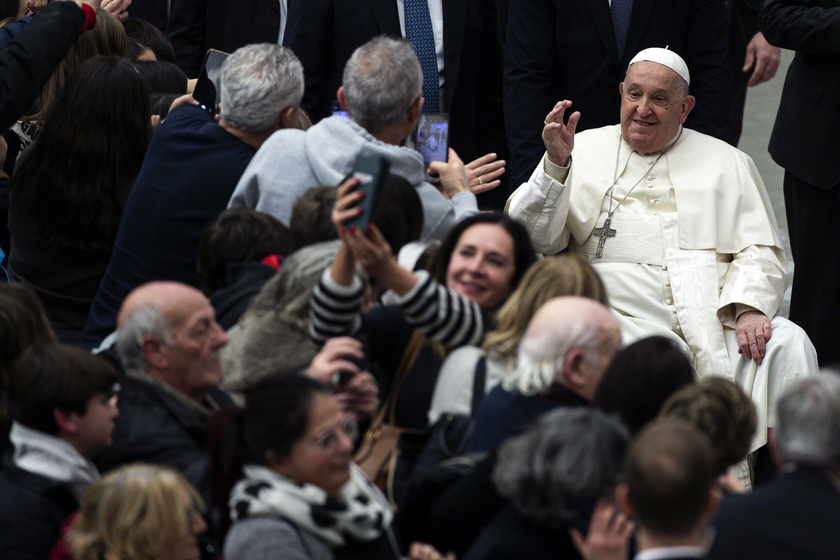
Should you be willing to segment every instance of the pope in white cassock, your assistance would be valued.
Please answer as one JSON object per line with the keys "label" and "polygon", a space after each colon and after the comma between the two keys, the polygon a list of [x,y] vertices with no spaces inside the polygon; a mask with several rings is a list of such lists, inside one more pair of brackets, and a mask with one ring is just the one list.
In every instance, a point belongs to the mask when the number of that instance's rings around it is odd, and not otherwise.
{"label": "pope in white cassock", "polygon": [[759,427],[752,450],[766,443],[769,410],[784,387],[796,377],[818,371],[815,349],[802,329],[776,314],[786,287],[786,259],[771,204],[762,181],[750,157],[722,141],[681,127],[696,101],[688,92],[690,77],[684,60],[670,50],[654,48],[642,51],[631,61],[624,81],[619,87],[621,98],[620,124],[574,134],[581,113],[574,112],[564,125],[564,114],[572,102],[560,101],[547,116],[543,136],[547,152],[530,179],[510,196],[507,213],[526,224],[537,251],[552,255],[566,248],[589,259],[605,283],[612,308],[621,316],[624,342],[659,333],[684,342],[700,375],[716,375],[735,380],[751,397],[758,410]]}

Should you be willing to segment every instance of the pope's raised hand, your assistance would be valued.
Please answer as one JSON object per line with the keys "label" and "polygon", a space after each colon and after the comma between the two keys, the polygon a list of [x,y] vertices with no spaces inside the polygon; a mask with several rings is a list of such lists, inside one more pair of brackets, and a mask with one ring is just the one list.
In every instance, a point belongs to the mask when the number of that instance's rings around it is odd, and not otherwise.
{"label": "pope's raised hand", "polygon": [[568,118],[568,122],[564,123],[564,113],[572,105],[572,101],[564,100],[557,103],[546,118],[542,136],[546,149],[549,161],[559,166],[564,167],[568,165],[570,156],[574,146],[574,137],[577,124],[580,118],[580,112],[575,112]]}

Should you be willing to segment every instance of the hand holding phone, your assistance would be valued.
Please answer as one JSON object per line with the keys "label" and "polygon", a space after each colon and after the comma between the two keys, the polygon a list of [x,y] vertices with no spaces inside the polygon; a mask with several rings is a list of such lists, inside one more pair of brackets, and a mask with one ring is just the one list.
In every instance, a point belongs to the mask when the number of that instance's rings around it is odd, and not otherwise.
{"label": "hand holding phone", "polygon": [[356,190],[364,193],[360,200],[358,206],[363,210],[356,217],[346,221],[346,227],[356,226],[360,231],[366,231],[375,211],[380,193],[387,178],[390,167],[390,162],[381,156],[363,155],[356,159],[351,175],[359,181]]}

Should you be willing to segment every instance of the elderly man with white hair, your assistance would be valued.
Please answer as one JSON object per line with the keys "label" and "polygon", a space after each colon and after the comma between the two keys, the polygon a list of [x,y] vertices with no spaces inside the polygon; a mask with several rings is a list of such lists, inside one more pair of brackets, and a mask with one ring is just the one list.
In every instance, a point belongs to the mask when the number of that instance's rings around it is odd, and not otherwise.
{"label": "elderly man with white hair", "polygon": [[605,372],[621,343],[619,324],[607,307],[593,300],[577,296],[564,296],[550,299],[535,313],[517,350],[516,368],[507,378],[488,393],[476,414],[475,423],[466,452],[493,451],[504,439],[518,434],[541,414],[560,406],[572,407],[589,405],[593,400]]}
{"label": "elderly man with white hair", "polygon": [[543,133],[546,154],[528,182],[510,196],[508,213],[526,223],[537,250],[550,255],[566,248],[590,260],[607,287],[612,308],[621,316],[625,341],[659,333],[684,342],[700,375],[719,375],[737,381],[752,398],[759,412],[759,428],[752,450],[766,444],[769,406],[792,376],[817,371],[816,352],[802,329],[776,315],[785,290],[787,265],[771,203],[754,163],[747,155],[721,141],[682,127],[696,100],[689,94],[690,73],[683,59],[667,49],[653,48],[641,51],[630,63],[624,82],[618,86],[621,97],[620,124],[574,134],[581,113],[573,113],[564,124],[564,114],[573,103],[561,100],[548,115]]}

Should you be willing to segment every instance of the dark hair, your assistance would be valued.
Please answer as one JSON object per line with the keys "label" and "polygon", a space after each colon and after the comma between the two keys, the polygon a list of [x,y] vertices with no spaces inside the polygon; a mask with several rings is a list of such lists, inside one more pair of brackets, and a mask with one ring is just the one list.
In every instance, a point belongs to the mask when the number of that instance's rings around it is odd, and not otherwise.
{"label": "dark hair", "polygon": [[0,0],[0,20],[3,20],[11,18],[13,21],[16,20],[20,9],[20,0]]}
{"label": "dark hair", "polygon": [[122,22],[127,36],[137,42],[153,51],[157,60],[159,61],[175,63],[175,55],[174,50],[167,36],[155,26],[145,20],[134,18]]}
{"label": "dark hair", "polygon": [[55,341],[55,336],[49,322],[42,304],[33,290],[24,284],[16,283],[0,283],[0,371],[2,375],[0,381],[5,380],[13,365],[27,347],[33,344]]}
{"label": "dark hair", "polygon": [[31,109],[29,115],[25,116],[20,120],[33,121],[39,121],[46,118],[69,81],[71,76],[81,63],[94,57],[113,55],[123,59],[127,50],[127,39],[125,31],[121,23],[114,16],[102,9],[97,15],[94,27],[81,35],[58,65]]}
{"label": "dark hair", "polygon": [[242,467],[248,464],[266,464],[265,454],[269,450],[273,450],[281,457],[288,457],[296,443],[305,435],[315,394],[332,395],[332,390],[326,385],[305,375],[290,374],[271,378],[245,393],[245,408],[231,407],[218,412],[210,421],[207,436],[210,457],[211,503],[224,504],[233,485],[242,475]]}
{"label": "dark hair", "polygon": [[338,235],[331,220],[331,212],[336,200],[337,187],[325,186],[308,188],[294,203],[289,223],[296,250],[317,243],[337,239]]}
{"label": "dark hair", "polygon": [[418,240],[423,231],[424,216],[422,203],[415,187],[401,176],[389,174],[385,182],[375,211],[372,220],[390,245],[395,256],[405,244]]}
{"label": "dark hair", "polygon": [[271,254],[289,255],[294,249],[289,228],[271,215],[246,208],[225,210],[215,221],[202,231],[199,239],[197,264],[200,288],[208,296],[217,290],[227,285],[226,274],[227,265],[232,264],[259,261]]}
{"label": "dark hair", "polygon": [[630,445],[625,462],[624,475],[630,502],[643,528],[655,534],[671,536],[685,536],[693,530],[707,506],[711,487],[716,479],[711,450],[707,440],[689,424],[672,419],[655,421],[645,428]]}
{"label": "dark hair", "polygon": [[110,250],[117,232],[123,204],[119,187],[138,174],[151,136],[148,88],[130,63],[114,56],[90,58],[78,67],[50,109],[40,135],[21,164],[10,184],[10,191],[13,198],[24,189],[34,189],[38,211],[38,228],[41,239],[49,245],[104,251]]}
{"label": "dark hair", "polygon": [[[423,226],[423,212],[422,203],[415,187],[401,176],[389,174],[384,183],[371,221],[376,225],[390,245],[393,253],[397,254],[404,245],[420,238]],[[335,203],[337,187],[322,186],[309,189],[295,201],[290,221],[290,227],[295,238],[297,249],[320,242],[333,240],[339,238],[331,221],[331,211]]]}
{"label": "dark hair", "polygon": [[172,104],[181,94],[171,93],[150,93],[151,114],[160,116],[162,120],[167,116]]}
{"label": "dark hair", "polygon": [[480,213],[464,219],[455,225],[449,232],[442,242],[431,263],[431,273],[438,282],[445,285],[447,272],[452,255],[461,236],[469,227],[478,224],[492,224],[499,225],[508,232],[512,239],[515,253],[514,258],[515,267],[510,288],[514,290],[527,270],[537,259],[530,237],[526,229],[519,221],[504,214],[496,213]]}
{"label": "dark hair", "polygon": [[656,417],[668,397],[684,386],[694,382],[694,371],[687,357],[673,341],[663,336],[652,336],[635,342],[618,352],[604,374],[594,399],[594,404],[608,413],[617,413],[631,432],[635,434],[647,423]]}
{"label": "dark hair", "polygon": [[147,83],[149,87],[150,93],[175,93],[183,95],[187,93],[187,87],[188,77],[181,68],[171,62],[142,60],[138,60],[133,63],[139,74]]}
{"label": "dark hair", "polygon": [[84,414],[91,398],[100,393],[108,393],[118,381],[117,373],[108,361],[76,346],[55,342],[30,346],[17,362],[8,386],[9,405],[13,419],[30,428],[54,435],[60,432],[53,413],[56,408],[64,411]]}
{"label": "dark hair", "polygon": [[128,37],[127,42],[126,58],[132,62],[136,62],[139,61],[141,56],[148,50],[151,52],[146,46],[133,39],[129,38]]}
{"label": "dark hair", "polygon": [[698,383],[683,388],[671,396],[662,407],[661,416],[665,418],[675,418],[683,420],[692,425],[700,432],[708,437],[714,454],[716,473],[722,474],[747,456],[757,426],[757,417],[754,405],[748,395],[734,382],[718,377],[706,377]]}
{"label": "dark hair", "polygon": [[15,362],[30,345],[54,342],[56,339],[43,307],[35,292],[26,285],[18,283],[0,283],[0,423],[5,423],[8,419],[8,408],[6,390]]}

